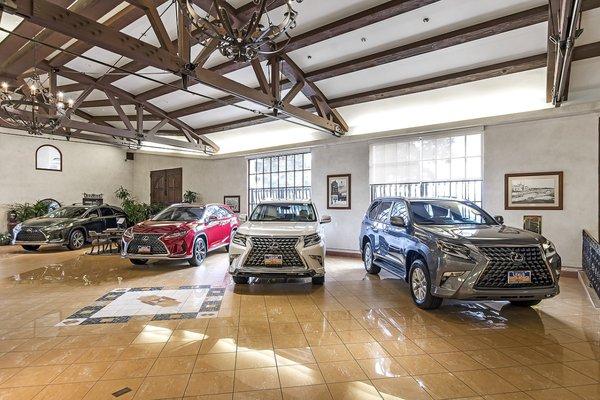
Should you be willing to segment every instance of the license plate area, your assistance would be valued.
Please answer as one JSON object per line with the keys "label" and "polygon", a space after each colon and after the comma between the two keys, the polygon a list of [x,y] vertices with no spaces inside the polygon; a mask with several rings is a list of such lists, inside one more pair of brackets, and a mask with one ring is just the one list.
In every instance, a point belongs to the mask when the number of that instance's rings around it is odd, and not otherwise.
{"label": "license plate area", "polygon": [[147,254],[151,253],[151,246],[139,246],[138,249],[138,253]]}
{"label": "license plate area", "polygon": [[529,271],[523,270],[525,271],[508,271],[508,273],[507,280],[508,284],[526,284],[531,283],[531,273],[530,269]]}
{"label": "license plate area", "polygon": [[264,257],[264,265],[269,266],[281,266],[283,262],[282,255],[280,254],[265,254]]}

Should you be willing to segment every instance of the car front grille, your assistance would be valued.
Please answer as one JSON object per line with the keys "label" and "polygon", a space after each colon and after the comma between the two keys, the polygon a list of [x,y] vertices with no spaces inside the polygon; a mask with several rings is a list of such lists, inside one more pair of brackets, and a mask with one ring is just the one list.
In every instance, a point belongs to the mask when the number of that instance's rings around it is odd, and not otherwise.
{"label": "car front grille", "polygon": [[[533,246],[531,247],[481,247],[479,249],[489,261],[488,264],[477,281],[475,288],[488,289],[533,288],[553,286],[553,278],[543,258],[540,247]],[[508,271],[531,271],[531,283],[508,283]]]}
{"label": "car front grille", "polygon": [[248,267],[265,267],[264,258],[265,260],[265,255],[282,255],[282,265],[272,266],[273,268],[290,267],[301,267],[304,265],[295,247],[300,239],[296,237],[286,238],[256,237],[252,237],[251,240],[252,247],[244,265]]}
{"label": "car front grille", "polygon": [[[162,234],[134,234],[133,239],[129,243],[127,248],[127,252],[131,254],[141,254],[156,255],[169,254],[164,244],[159,239]],[[144,246],[150,246],[150,253],[140,253],[139,249]]]}
{"label": "car front grille", "polygon": [[17,234],[16,241],[33,242],[46,242],[46,236],[39,229],[35,228],[25,228]]}

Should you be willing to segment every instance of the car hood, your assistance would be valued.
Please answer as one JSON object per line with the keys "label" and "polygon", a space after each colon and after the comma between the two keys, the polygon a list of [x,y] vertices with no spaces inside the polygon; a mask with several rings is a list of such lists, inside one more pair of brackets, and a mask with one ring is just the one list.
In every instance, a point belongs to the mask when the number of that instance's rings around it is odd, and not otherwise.
{"label": "car hood", "polygon": [[316,222],[256,222],[250,221],[243,224],[238,228],[238,232],[245,235],[258,236],[304,236],[318,232],[319,224]]}
{"label": "car hood", "polygon": [[43,228],[47,228],[52,226],[56,226],[63,225],[77,221],[77,219],[67,218],[45,218],[42,217],[38,218],[34,218],[26,221],[22,223],[22,227]]}
{"label": "car hood", "polygon": [[470,243],[476,245],[536,245],[540,244],[545,240],[542,236],[525,230],[499,225],[457,225],[443,226],[439,225],[425,226],[421,225],[419,228],[439,239],[448,239],[465,243]]}
{"label": "car hood", "polygon": [[190,229],[192,222],[166,221],[156,221],[148,220],[138,224],[133,227],[133,233],[146,233],[167,234],[184,229]]}

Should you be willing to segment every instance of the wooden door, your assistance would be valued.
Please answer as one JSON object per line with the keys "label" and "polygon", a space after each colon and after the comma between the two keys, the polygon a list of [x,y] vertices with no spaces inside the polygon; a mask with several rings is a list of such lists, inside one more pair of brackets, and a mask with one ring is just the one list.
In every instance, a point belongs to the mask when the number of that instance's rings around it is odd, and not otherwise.
{"label": "wooden door", "polygon": [[167,204],[180,203],[182,200],[182,168],[172,169],[155,171],[151,171],[150,175],[151,185],[151,203]]}

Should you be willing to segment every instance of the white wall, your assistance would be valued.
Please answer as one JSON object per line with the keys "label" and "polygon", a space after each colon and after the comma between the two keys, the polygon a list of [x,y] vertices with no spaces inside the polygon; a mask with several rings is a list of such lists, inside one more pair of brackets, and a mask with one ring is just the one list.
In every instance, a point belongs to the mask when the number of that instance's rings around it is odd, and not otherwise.
{"label": "white wall", "polygon": [[[542,224],[542,233],[555,243],[565,265],[574,266],[581,266],[581,231],[585,228],[597,236],[598,214],[598,115],[588,115],[506,125],[486,127],[484,146],[484,206],[490,213],[503,215],[507,224],[522,228],[524,215],[541,215],[543,219]],[[564,210],[539,211],[504,210],[504,174],[524,172],[545,172],[546,171],[564,171]]]}
{"label": "white wall", "polygon": [[[6,212],[10,204],[27,202],[31,203],[44,198],[53,198],[64,204],[81,203],[84,192],[89,193],[103,193],[105,203],[119,204],[113,193],[119,185],[132,186],[132,162],[125,162],[125,150],[114,147],[100,145],[43,139],[25,135],[17,136],[0,134],[0,159],[2,163],[0,169],[0,233],[6,229]],[[45,144],[51,144],[59,149],[63,156],[63,168],[62,172],[35,170],[35,153],[38,147]]]}

